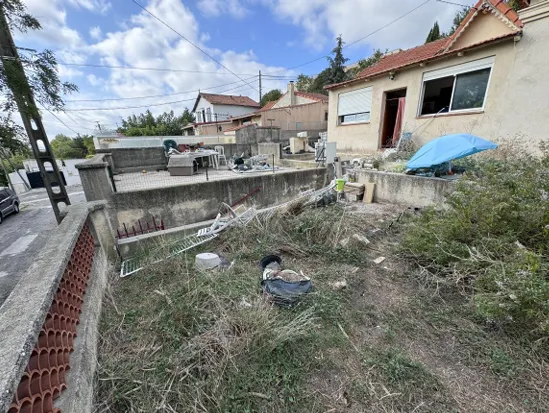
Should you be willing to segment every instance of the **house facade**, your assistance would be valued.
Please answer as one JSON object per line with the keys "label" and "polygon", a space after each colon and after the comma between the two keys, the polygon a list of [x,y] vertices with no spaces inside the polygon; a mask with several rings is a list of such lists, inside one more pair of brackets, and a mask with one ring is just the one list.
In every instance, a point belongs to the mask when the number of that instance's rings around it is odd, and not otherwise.
{"label": "house facade", "polygon": [[290,82],[287,86],[287,91],[276,101],[268,102],[264,107],[257,111],[232,118],[234,123],[232,128],[225,132],[230,133],[240,126],[254,124],[258,126],[269,127],[271,126],[279,128],[283,131],[293,132],[306,131],[325,131],[327,126],[328,114],[328,96],[323,94],[315,93],[301,92],[296,89],[294,82]]}
{"label": "house facade", "polygon": [[522,9],[516,12],[501,0],[480,0],[452,36],[408,50],[389,53],[377,63],[359,73],[354,79],[327,87],[329,94],[328,140],[337,142],[338,150],[358,153],[371,152],[396,145],[403,133],[408,133],[419,143],[450,133],[472,133],[488,139],[515,138],[530,144],[549,139],[549,129],[545,127],[545,120],[549,118],[549,77],[546,72],[549,65],[549,0],[522,1]]}
{"label": "house facade", "polygon": [[223,95],[219,94],[199,93],[192,111],[195,116],[195,123],[199,124],[204,123],[212,123],[229,120],[232,117],[238,116],[258,110],[260,107],[259,103],[246,96]]}

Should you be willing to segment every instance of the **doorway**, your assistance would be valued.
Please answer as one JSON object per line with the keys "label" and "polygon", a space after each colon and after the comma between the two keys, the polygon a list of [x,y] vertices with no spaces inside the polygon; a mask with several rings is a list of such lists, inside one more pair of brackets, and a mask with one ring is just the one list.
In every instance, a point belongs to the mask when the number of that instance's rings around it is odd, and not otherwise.
{"label": "doorway", "polygon": [[406,99],[406,89],[397,90],[385,93],[385,107],[383,119],[383,123],[381,137],[381,148],[391,148],[396,146],[401,135],[403,124],[403,118]]}

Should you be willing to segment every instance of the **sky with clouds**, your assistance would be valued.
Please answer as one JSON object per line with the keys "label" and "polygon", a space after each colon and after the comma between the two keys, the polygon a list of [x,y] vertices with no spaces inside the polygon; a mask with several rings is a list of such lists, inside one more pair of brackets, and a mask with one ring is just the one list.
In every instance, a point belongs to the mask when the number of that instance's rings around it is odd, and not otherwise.
{"label": "sky with clouds", "polygon": [[[59,62],[60,77],[79,86],[79,92],[66,97],[66,113],[56,113],[57,118],[43,111],[44,124],[50,139],[57,134],[93,134],[99,121],[103,128],[115,128],[122,118],[143,112],[148,108],[155,114],[168,110],[178,113],[192,107],[199,89],[213,93],[247,95],[258,100],[258,71],[263,71],[263,92],[276,88],[285,89],[287,82],[301,73],[316,74],[326,67],[325,55],[333,48],[335,37],[340,33],[348,44],[378,31],[344,50],[351,63],[368,56],[376,48],[386,49],[407,48],[422,44],[430,27],[436,21],[446,30],[459,6],[432,0],[134,0],[23,0],[29,11],[42,23],[42,30],[24,34],[14,33],[17,46],[40,50],[47,49],[54,51]],[[388,27],[377,30],[419,6],[417,10]],[[165,22],[179,33],[172,31],[153,16]],[[471,1],[457,0],[455,2],[471,6]],[[146,13],[136,2],[152,13]]]}

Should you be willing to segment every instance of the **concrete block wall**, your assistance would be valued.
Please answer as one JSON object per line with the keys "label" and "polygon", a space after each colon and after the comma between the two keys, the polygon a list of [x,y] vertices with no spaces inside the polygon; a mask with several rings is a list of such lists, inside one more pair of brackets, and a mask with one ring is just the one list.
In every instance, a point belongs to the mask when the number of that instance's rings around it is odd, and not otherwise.
{"label": "concrete block wall", "polygon": [[374,202],[390,203],[414,207],[424,207],[432,205],[441,204],[445,202],[446,195],[454,191],[456,182],[438,178],[421,177],[396,173],[382,172],[366,170],[356,171],[358,183],[365,183],[371,182],[376,184],[374,195]]}
{"label": "concrete block wall", "polygon": [[165,228],[170,228],[203,221],[214,218],[222,201],[231,205],[257,188],[261,189],[244,203],[261,207],[273,206],[293,199],[302,192],[311,189],[318,189],[328,184],[329,180],[326,168],[318,168],[273,174],[269,172],[259,176],[244,176],[234,179],[195,183],[170,187],[128,192],[115,193],[112,197],[112,203],[119,223],[130,223],[140,219],[151,221],[153,217],[164,219]]}
{"label": "concrete block wall", "polygon": [[162,147],[144,147],[142,148],[115,148],[106,150],[102,149],[97,150],[97,154],[104,153],[111,153],[115,173],[128,172],[138,172],[144,170],[149,170],[166,169],[168,161],[165,155]]}

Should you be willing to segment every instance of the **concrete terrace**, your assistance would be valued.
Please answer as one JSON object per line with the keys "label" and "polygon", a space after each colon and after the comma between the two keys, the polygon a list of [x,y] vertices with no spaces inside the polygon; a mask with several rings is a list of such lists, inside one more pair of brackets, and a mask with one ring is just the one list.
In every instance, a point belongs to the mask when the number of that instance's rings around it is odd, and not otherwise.
{"label": "concrete terrace", "polygon": [[201,182],[229,180],[249,177],[270,175],[288,172],[297,171],[297,168],[278,168],[273,172],[272,170],[258,171],[254,171],[238,173],[225,169],[208,169],[208,177],[203,169],[199,173],[192,176],[171,176],[168,171],[154,171],[125,173],[119,174],[114,176],[117,192],[125,192],[148,189],[152,189],[169,187],[190,184],[195,184]]}

